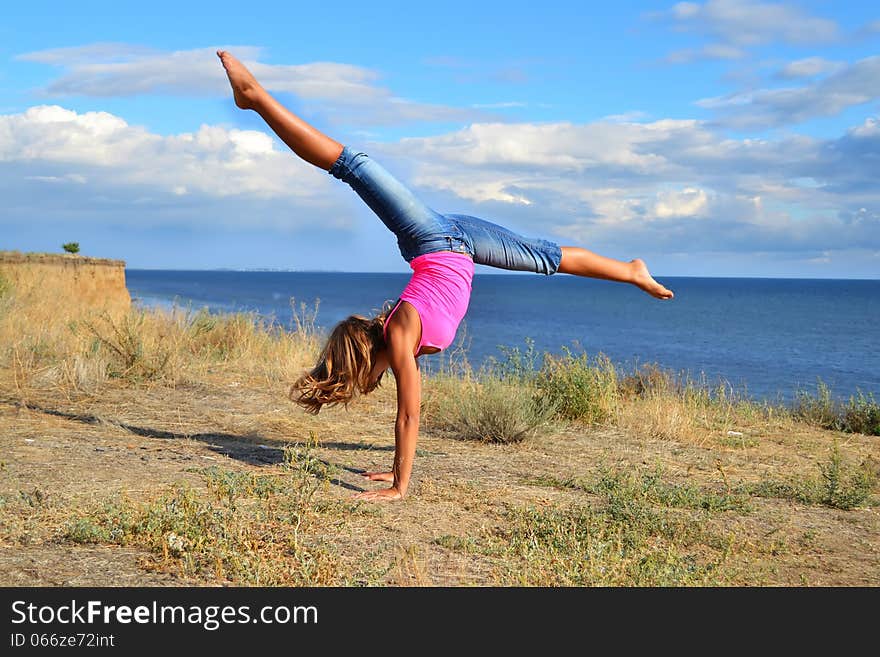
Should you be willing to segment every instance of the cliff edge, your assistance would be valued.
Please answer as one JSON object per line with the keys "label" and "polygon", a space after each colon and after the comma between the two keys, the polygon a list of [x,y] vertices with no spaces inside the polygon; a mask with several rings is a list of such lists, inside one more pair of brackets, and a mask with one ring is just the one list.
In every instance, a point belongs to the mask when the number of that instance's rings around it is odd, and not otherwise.
{"label": "cliff edge", "polygon": [[90,311],[104,311],[117,315],[127,312],[131,305],[131,298],[125,282],[125,262],[120,260],[86,257],[76,255],[24,253],[12,251],[0,251],[0,286],[21,299],[54,307],[67,319]]}

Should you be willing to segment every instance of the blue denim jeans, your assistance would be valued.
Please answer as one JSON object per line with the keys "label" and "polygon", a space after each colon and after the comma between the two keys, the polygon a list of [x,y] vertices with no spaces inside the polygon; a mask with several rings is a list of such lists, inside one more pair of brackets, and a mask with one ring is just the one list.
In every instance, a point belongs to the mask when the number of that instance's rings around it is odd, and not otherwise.
{"label": "blue denim jeans", "polygon": [[421,255],[441,251],[452,251],[470,255],[476,263],[509,270],[526,271],[550,275],[557,271],[561,260],[561,249],[556,243],[542,239],[524,237],[499,225],[472,216],[455,214],[441,214],[426,206],[384,168],[364,153],[351,150],[346,146],[329,171],[331,175],[348,183],[396,236],[401,255],[408,262]]}

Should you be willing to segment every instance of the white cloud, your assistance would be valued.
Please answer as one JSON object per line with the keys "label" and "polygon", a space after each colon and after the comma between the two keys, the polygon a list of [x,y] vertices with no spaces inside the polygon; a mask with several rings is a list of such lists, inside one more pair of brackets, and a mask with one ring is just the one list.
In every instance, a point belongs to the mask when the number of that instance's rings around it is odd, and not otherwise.
{"label": "white cloud", "polygon": [[674,30],[694,34],[710,41],[698,47],[681,49],[668,54],[664,61],[669,63],[678,64],[709,60],[733,60],[745,58],[747,49],[780,42],[795,45],[830,43],[841,39],[841,30],[835,21],[810,15],[789,3],[759,2],[752,0],[709,0],[703,3],[689,2],[679,2],[666,11],[647,13],[648,17],[670,23]]}
{"label": "white cloud", "polygon": [[602,121],[627,123],[628,122],[635,122],[640,120],[649,118],[649,113],[639,110],[633,110],[631,111],[609,115],[602,117]]}
{"label": "white cloud", "polygon": [[850,107],[868,103],[880,97],[880,56],[872,56],[841,68],[837,71],[805,86],[757,90],[698,100],[696,105],[721,112],[721,123],[738,128],[766,128],[802,122],[812,118],[833,116]]}
{"label": "white cloud", "polygon": [[[247,199],[254,201],[275,200],[292,204],[300,209],[333,207],[332,181],[328,175],[296,160],[288,151],[279,149],[268,134],[203,125],[197,132],[162,137],[105,112],[78,113],[58,106],[36,106],[20,114],[0,115],[0,162],[4,186],[14,190],[16,179],[45,184],[75,183],[81,190],[76,194],[85,208],[96,197],[147,198],[160,205],[173,197],[194,196],[204,200]],[[282,222],[309,223],[308,215],[287,213]]]}
{"label": "white cloud", "polygon": [[84,184],[87,182],[87,178],[80,174],[69,173],[62,175],[30,175],[24,176],[24,180],[51,183],[71,183]]}
{"label": "white cloud", "polygon": [[880,19],[874,20],[865,25],[861,30],[862,33],[868,35],[880,34]]}
{"label": "white cloud", "polygon": [[[472,213],[522,232],[632,257],[646,251],[685,252],[701,251],[814,253],[855,248],[880,250],[880,193],[875,180],[880,150],[880,121],[872,117],[837,139],[825,140],[795,135],[777,139],[726,139],[701,121],[661,120],[643,123],[600,121],[589,123],[484,123],[441,135],[368,145],[368,151],[440,211]],[[44,217],[75,217],[78,221],[132,222],[181,226],[273,226],[318,229],[351,227],[351,218],[370,214],[346,186],[281,149],[266,133],[203,126],[196,132],[160,137],[106,112],[79,113],[56,106],[39,106],[20,114],[0,116],[0,190],[5,200],[0,222],[40,221]],[[408,172],[396,158],[405,158],[412,168]]]}
{"label": "white cloud", "polygon": [[[87,96],[98,97],[115,97],[148,94],[230,97],[228,82],[213,48],[168,52],[124,44],[107,43],[38,51],[19,55],[17,59],[47,64],[62,68],[62,74],[41,91],[49,97]],[[458,121],[479,116],[474,110],[422,103],[395,96],[391,91],[377,84],[379,73],[363,67],[338,62],[315,62],[293,65],[275,65],[260,62],[261,48],[249,46],[228,46],[228,50],[240,58],[270,93],[289,92],[306,101],[318,101],[333,119],[344,121],[356,117],[359,125],[391,124],[416,121]]]}
{"label": "white cloud", "polygon": [[832,260],[832,253],[826,250],[821,253],[821,255],[812,258],[808,258],[807,261],[809,264],[820,265],[826,265],[831,264]]}
{"label": "white cloud", "polygon": [[474,124],[460,131],[436,137],[402,140],[403,148],[414,148],[425,159],[434,159],[444,162],[458,162],[478,166],[501,162],[510,167],[522,167],[525,175],[535,171],[580,171],[601,167],[607,169],[620,168],[632,171],[656,172],[668,166],[664,158],[652,152],[650,146],[654,141],[674,135],[684,140],[698,138],[699,130],[692,130],[698,122],[691,120],[663,120],[645,124],[601,122],[586,124],[556,123],[547,124],[527,123],[510,124],[494,123]]}
{"label": "white cloud", "polygon": [[841,36],[838,24],[831,20],[810,16],[791,4],[756,2],[749,0],[709,0],[705,3],[681,2],[675,5],[665,14],[679,29],[698,32],[717,39],[721,44],[743,47],[760,45],[780,41],[791,44],[809,44],[833,42]]}
{"label": "white cloud", "polygon": [[864,122],[862,125],[851,128],[849,134],[855,137],[860,137],[864,138],[873,137],[880,137],[880,122],[877,118],[869,117]]}
{"label": "white cloud", "polygon": [[[187,51],[165,52],[129,44],[100,43],[74,47],[43,50],[19,55],[16,59],[47,64],[62,69],[62,74],[41,90],[48,96],[66,96],[77,95],[99,97],[129,96],[153,93],[176,94],[186,96],[215,96],[228,95],[228,83],[214,51],[207,48]],[[354,72],[340,69],[330,80],[327,93],[331,95],[340,84],[352,84],[360,77]],[[253,61],[258,57],[260,49],[249,47],[238,47],[234,49],[244,60]],[[306,88],[312,75],[304,74],[293,79],[305,78]]]}
{"label": "white cloud", "polygon": [[832,61],[819,57],[810,57],[790,62],[776,73],[776,77],[783,79],[807,78],[835,72],[845,67],[845,63],[837,61]]}
{"label": "white cloud", "polygon": [[688,187],[678,191],[662,191],[657,194],[657,201],[653,208],[653,215],[658,218],[685,217],[701,217],[708,208],[708,198],[706,192],[701,189]]}
{"label": "white cloud", "polygon": [[71,66],[83,64],[90,64],[97,60],[102,60],[106,62],[125,61],[141,57],[155,56],[159,51],[143,46],[123,43],[105,42],[72,47],[50,49],[19,55],[17,59],[61,66]]}
{"label": "white cloud", "polygon": [[691,2],[680,2],[673,6],[670,12],[676,19],[683,20],[688,20],[698,16],[701,8],[699,4]]}
{"label": "white cloud", "polygon": [[499,222],[527,234],[551,236],[564,242],[586,244],[620,253],[650,250],[741,252],[745,251],[790,252],[880,246],[880,193],[875,182],[876,161],[880,154],[880,130],[876,121],[867,121],[836,140],[821,140],[797,135],[774,140],[722,138],[703,122],[662,120],[649,123],[613,123],[475,124],[466,129],[438,136],[404,140],[384,147],[387,155],[404,157],[414,164],[409,181],[446,198],[451,192],[461,201],[449,200],[441,211],[468,212]]}
{"label": "white cloud", "polygon": [[701,48],[695,49],[684,49],[672,52],[665,59],[665,61],[675,64],[687,63],[695,61],[712,60],[731,60],[744,58],[746,53],[742,48],[724,44],[710,44]]}
{"label": "white cloud", "polygon": [[520,101],[501,101],[503,102],[487,103],[481,103],[473,104],[472,107],[479,109],[502,109],[526,107],[527,103]]}

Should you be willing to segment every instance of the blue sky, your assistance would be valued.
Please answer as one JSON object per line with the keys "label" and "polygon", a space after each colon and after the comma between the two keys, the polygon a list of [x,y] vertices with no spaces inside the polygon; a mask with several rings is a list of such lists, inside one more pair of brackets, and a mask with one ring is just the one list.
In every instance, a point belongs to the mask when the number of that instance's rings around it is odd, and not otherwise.
{"label": "blue sky", "polygon": [[213,3],[27,2],[5,7],[0,30],[0,194],[0,249],[58,251],[62,242],[79,241],[86,255],[122,258],[133,268],[267,268],[363,271],[407,271],[393,237],[345,185],[295,159],[254,114],[235,109],[213,50],[224,46],[243,59],[281,101],[331,135],[376,157],[438,211],[475,214],[530,235],[583,246],[616,258],[644,257],[657,275],[731,276],[878,277],[880,270],[880,11],[874,2],[771,2],[731,0],[700,2],[447,2],[436,4],[378,1],[369,3]]}

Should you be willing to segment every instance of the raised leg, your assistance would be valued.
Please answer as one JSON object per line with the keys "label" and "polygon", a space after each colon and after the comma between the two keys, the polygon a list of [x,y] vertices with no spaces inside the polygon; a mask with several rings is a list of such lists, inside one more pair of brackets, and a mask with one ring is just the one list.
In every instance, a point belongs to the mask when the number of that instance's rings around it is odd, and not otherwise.
{"label": "raised leg", "polygon": [[558,272],[581,276],[628,283],[635,285],[646,292],[659,299],[672,299],[674,293],[656,281],[650,274],[644,262],[640,258],[628,262],[620,261],[605,257],[579,247],[561,246],[562,256]]}
{"label": "raised leg", "polygon": [[241,108],[256,111],[283,142],[302,159],[326,171],[332,167],[343,150],[343,145],[324,134],[288,110],[270,95],[257,81],[247,68],[237,59],[225,50],[216,52],[225,69],[231,85],[236,105]]}

